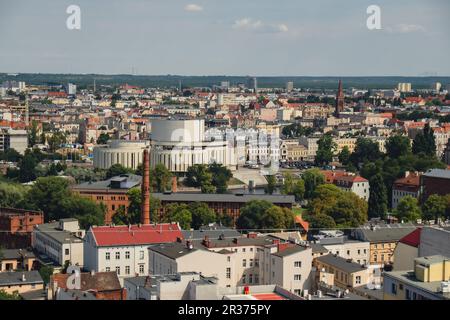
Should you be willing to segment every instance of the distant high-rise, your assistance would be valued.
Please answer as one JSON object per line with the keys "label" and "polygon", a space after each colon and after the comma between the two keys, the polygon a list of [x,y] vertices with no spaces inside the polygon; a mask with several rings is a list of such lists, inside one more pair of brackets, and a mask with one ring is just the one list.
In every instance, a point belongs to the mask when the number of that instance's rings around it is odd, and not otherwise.
{"label": "distant high-rise", "polygon": [[256,93],[257,93],[258,89],[257,82],[257,78],[255,77],[250,77],[248,81],[248,88],[252,90]]}
{"label": "distant high-rise", "polygon": [[75,95],[77,91],[77,86],[75,84],[69,83],[68,83],[66,87],[66,91],[68,95]]}
{"label": "distant high-rise", "polygon": [[294,84],[293,81],[288,81],[286,84],[286,90],[287,92],[291,92],[294,88]]}
{"label": "distant high-rise", "polygon": [[412,90],[412,88],[411,83],[398,83],[398,91],[403,92],[411,92]]}
{"label": "distant high-rise", "polygon": [[339,79],[338,90],[337,95],[336,95],[335,114],[336,117],[339,117],[340,113],[340,112],[344,111],[344,97],[342,85],[342,81],[340,80]]}

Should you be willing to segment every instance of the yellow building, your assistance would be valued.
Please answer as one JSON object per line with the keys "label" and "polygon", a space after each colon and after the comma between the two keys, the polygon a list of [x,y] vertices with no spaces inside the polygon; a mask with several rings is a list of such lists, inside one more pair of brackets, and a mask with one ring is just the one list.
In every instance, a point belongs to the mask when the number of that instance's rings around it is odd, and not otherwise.
{"label": "yellow building", "polygon": [[436,255],[434,256],[422,257],[414,259],[414,270],[405,271],[384,272],[384,300],[450,300],[450,258],[444,256]]}

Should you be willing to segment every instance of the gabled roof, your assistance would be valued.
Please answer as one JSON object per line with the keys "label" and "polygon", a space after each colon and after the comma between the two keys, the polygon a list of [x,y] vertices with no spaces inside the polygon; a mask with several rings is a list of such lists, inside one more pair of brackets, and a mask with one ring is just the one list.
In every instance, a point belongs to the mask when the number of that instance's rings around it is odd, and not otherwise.
{"label": "gabled roof", "polygon": [[108,226],[92,227],[90,231],[92,232],[96,243],[98,247],[113,246],[124,246],[141,245],[174,242],[179,238],[183,239],[183,235],[179,226],[177,223],[165,223],[161,224],[140,225],[126,226]]}
{"label": "gabled roof", "polygon": [[417,228],[417,229],[403,237],[399,242],[402,243],[406,244],[410,246],[418,248],[420,244],[420,241],[422,228]]}

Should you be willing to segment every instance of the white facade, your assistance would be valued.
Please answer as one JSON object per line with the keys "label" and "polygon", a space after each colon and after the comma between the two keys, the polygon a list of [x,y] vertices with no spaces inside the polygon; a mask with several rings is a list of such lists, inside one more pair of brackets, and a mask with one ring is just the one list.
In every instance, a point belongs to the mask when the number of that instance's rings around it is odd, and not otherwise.
{"label": "white facade", "polygon": [[92,234],[92,232],[88,232],[84,240],[84,256],[85,264],[84,268],[89,271],[102,272],[116,272],[120,278],[141,275],[148,275],[148,245],[135,245],[113,246],[107,246],[103,247],[97,246]]}
{"label": "white facade", "polygon": [[108,144],[94,147],[93,156],[93,163],[95,168],[106,169],[110,168],[113,164],[120,164],[128,168],[136,169],[142,162],[144,149],[148,147],[148,142],[144,141],[111,140]]}
{"label": "white facade", "polygon": [[152,121],[152,127],[150,161],[152,169],[158,164],[162,164],[172,172],[186,172],[188,168],[195,164],[209,164],[215,162],[231,168],[236,167],[236,158],[234,146],[229,144],[225,139],[210,140],[205,138],[204,120],[164,120],[158,119]]}
{"label": "white facade", "polygon": [[0,128],[0,151],[5,151],[9,149],[13,149],[23,155],[28,146],[28,136],[26,130],[15,130],[8,128]]}

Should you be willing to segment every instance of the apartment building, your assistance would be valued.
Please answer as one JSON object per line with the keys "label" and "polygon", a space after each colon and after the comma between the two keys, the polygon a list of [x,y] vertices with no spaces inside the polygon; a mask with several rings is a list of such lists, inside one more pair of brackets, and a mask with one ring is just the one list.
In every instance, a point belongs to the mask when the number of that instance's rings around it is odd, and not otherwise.
{"label": "apartment building", "polygon": [[406,171],[404,177],[396,180],[395,181],[392,188],[392,209],[396,209],[401,199],[406,196],[410,196],[419,200],[421,188],[420,190],[420,174],[417,172],[410,172]]}
{"label": "apartment building", "polygon": [[350,191],[354,193],[366,201],[368,201],[370,193],[370,186],[368,180],[358,175],[351,173],[343,171],[338,171],[322,170],[321,172],[325,177],[326,183],[330,183],[335,185],[339,188],[345,191]]}
{"label": "apartment building", "polygon": [[36,250],[39,260],[45,263],[50,263],[57,267],[62,267],[68,262],[74,265],[83,266],[83,244],[84,230],[81,230],[79,226],[78,220],[70,218],[66,219],[62,219],[57,222],[46,223],[35,226],[32,235],[32,247]]}
{"label": "apartment building", "polygon": [[183,237],[178,223],[165,223],[163,224],[135,225],[131,226],[94,226],[90,228],[86,234],[84,241],[84,259],[85,263],[84,268],[89,271],[100,272],[116,272],[120,278],[148,274],[148,246],[154,244],[175,242],[179,238]]}
{"label": "apartment building", "polygon": [[[369,269],[362,265],[354,262],[350,259],[346,259],[334,254],[329,254],[317,258],[314,260],[314,264],[318,273],[318,281],[322,281],[329,285],[334,285],[343,288],[353,288],[363,286],[369,283],[370,279]],[[324,279],[328,279],[325,282]]]}
{"label": "apartment building", "polygon": [[220,237],[216,239],[206,238],[200,241],[192,241],[180,242],[149,247],[149,274],[171,274],[179,272],[198,271],[204,276],[217,278],[219,287],[232,287],[250,285],[261,285],[276,284],[294,293],[299,294],[310,287],[310,275],[312,260],[312,252],[310,248],[287,242],[282,242],[278,239],[268,236],[258,236],[254,233],[247,236],[233,239]]}

